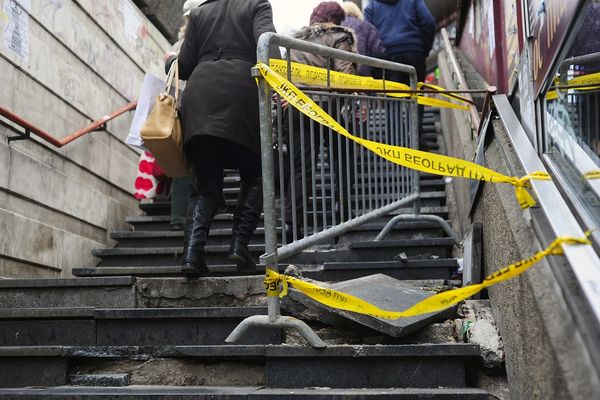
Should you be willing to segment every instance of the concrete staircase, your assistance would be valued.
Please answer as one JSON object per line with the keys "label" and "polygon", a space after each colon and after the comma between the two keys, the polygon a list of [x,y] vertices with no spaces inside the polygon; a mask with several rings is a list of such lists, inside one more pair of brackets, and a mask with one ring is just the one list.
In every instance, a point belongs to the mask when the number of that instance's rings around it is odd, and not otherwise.
{"label": "concrete staircase", "polygon": [[[248,316],[266,313],[262,269],[258,268],[255,274],[239,275],[226,259],[231,229],[231,213],[218,214],[213,223],[207,249],[207,260],[212,273],[210,277],[192,279],[183,276],[179,265],[183,232],[168,231],[168,203],[143,203],[144,216],[127,218],[132,230],[111,233],[117,244],[114,248],[93,251],[101,260],[96,268],[73,269],[78,278],[9,280],[0,283],[0,399],[92,399],[99,398],[182,399],[280,399],[292,397],[306,399],[493,399],[486,391],[468,387],[468,375],[480,356],[478,346],[461,343],[430,343],[413,339],[390,338],[369,330],[362,342],[344,342],[342,335],[337,335],[326,349],[314,349],[305,345],[290,332],[273,329],[255,328],[236,345],[226,345],[223,340],[239,322]],[[452,256],[453,241],[445,236],[440,228],[428,222],[401,222],[383,242],[372,241],[388,218],[356,228],[329,244],[326,251],[311,249],[284,261],[295,265],[304,276],[322,281],[336,282],[381,273],[403,280],[441,280],[450,278],[457,266]],[[447,219],[444,179],[425,175],[421,179],[424,210]],[[229,208],[234,204],[240,179],[230,174],[226,179],[226,198]],[[430,112],[427,117],[426,137],[436,151],[437,135],[433,127],[438,115]],[[251,249],[256,258],[264,251],[264,231],[259,228],[252,239]],[[311,323],[318,331],[324,325]]]}

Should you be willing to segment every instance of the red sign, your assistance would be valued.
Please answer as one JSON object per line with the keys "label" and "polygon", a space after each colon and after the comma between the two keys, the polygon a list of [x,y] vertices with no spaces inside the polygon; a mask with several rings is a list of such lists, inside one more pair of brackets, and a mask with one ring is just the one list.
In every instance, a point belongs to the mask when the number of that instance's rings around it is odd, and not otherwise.
{"label": "red sign", "polygon": [[532,74],[534,86],[534,91],[536,98],[539,94],[542,86],[549,74],[562,44],[574,22],[574,17],[578,8],[579,8],[587,1],[583,0],[547,0],[543,1],[539,0],[527,0],[528,10],[528,18],[530,25],[530,31],[532,47]]}

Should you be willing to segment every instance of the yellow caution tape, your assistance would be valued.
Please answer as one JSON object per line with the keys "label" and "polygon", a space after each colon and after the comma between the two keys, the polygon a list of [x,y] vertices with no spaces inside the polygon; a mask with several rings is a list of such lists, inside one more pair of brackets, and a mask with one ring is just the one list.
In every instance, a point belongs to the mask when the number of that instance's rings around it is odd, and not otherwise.
{"label": "yellow caution tape", "polygon": [[[294,82],[317,87],[327,87],[329,78],[329,87],[340,89],[349,89],[358,91],[363,90],[412,90],[407,84],[392,81],[375,79],[371,77],[359,76],[330,70],[328,75],[328,69],[292,62],[290,64],[290,77]],[[426,106],[450,108],[468,110],[467,106],[446,101],[429,97],[417,96],[417,100],[418,104]],[[273,59],[269,59],[269,65],[272,70],[282,76],[287,76],[288,70],[288,64],[286,60]],[[411,97],[410,93],[386,93],[391,97],[402,98]],[[459,96],[454,97],[441,93],[440,94],[451,99],[462,101],[467,101]],[[435,90],[445,90],[438,86],[426,85]],[[420,83],[416,89],[419,89],[426,84]]]}
{"label": "yellow caution tape", "polygon": [[353,135],[344,128],[305,94],[280,75],[263,63],[258,63],[257,67],[270,86],[293,106],[312,119],[363,146],[374,153],[396,164],[419,171],[445,176],[453,176],[479,180],[495,183],[507,183],[514,186],[517,199],[522,208],[527,208],[536,204],[535,199],[524,189],[530,187],[530,180],[552,180],[546,172],[536,172],[520,178],[507,176],[472,162],[404,147],[388,145],[361,138]]}
{"label": "yellow caution tape", "polygon": [[596,179],[600,179],[600,170],[593,170],[587,172],[583,175],[585,179],[589,180]]}
{"label": "yellow caution tape", "polygon": [[591,244],[587,237],[591,232],[586,232],[586,238],[560,237],[555,240],[544,250],[527,259],[519,261],[495,272],[485,278],[483,282],[436,294],[421,301],[403,311],[390,311],[381,309],[357,297],[328,288],[324,288],[288,275],[279,274],[269,269],[266,272],[265,285],[269,288],[276,288],[268,292],[270,296],[276,296],[278,283],[282,281],[282,289],[279,296],[284,297],[288,291],[289,283],[297,290],[318,302],[331,307],[384,319],[396,319],[404,317],[410,317],[444,310],[459,302],[472,296],[485,288],[508,280],[521,274],[537,262],[549,255],[563,255],[562,245]]}
{"label": "yellow caution tape", "polygon": [[[562,91],[573,90],[586,91],[600,89],[600,72],[596,73],[588,74],[578,76],[573,78],[568,81],[566,86],[578,86],[587,85],[583,87],[565,88],[558,89]],[[546,96],[547,100],[554,100],[558,98],[558,90],[553,90],[548,92]],[[560,85],[560,81],[557,79],[554,80],[556,86]]]}

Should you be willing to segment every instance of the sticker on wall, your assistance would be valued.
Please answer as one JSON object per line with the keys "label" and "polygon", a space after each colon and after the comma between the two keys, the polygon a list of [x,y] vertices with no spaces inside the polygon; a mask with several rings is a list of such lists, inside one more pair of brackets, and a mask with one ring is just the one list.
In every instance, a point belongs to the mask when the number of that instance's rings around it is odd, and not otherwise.
{"label": "sticker on wall", "polygon": [[14,53],[26,62],[29,62],[29,32],[28,28],[29,16],[28,12],[31,6],[31,0],[5,0],[3,12],[7,20],[4,29],[4,44],[6,48]]}

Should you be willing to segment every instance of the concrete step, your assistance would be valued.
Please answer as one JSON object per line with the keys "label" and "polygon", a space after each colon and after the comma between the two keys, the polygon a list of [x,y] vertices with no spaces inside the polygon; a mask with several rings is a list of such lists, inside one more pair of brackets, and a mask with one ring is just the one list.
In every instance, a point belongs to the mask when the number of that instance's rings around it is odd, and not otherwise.
{"label": "concrete step", "polygon": [[[402,198],[402,194],[390,192],[387,187],[380,187],[376,188],[372,187],[373,193],[373,200],[377,199],[380,202],[388,202]],[[420,193],[423,206],[428,206],[428,203],[435,203],[433,205],[444,205],[442,204],[435,204],[440,202],[445,203],[446,193],[443,189],[442,191],[429,191]],[[362,204],[363,201],[368,202],[369,198],[368,193],[368,187],[364,196],[362,195],[363,189],[361,188],[351,193],[350,200],[353,204],[357,203]],[[319,192],[319,196],[315,197],[318,206],[322,203],[323,198]],[[313,198],[311,195],[308,200],[309,209],[312,207]],[[325,197],[326,203],[331,203],[331,197]],[[336,197],[340,195],[336,190]]]}
{"label": "concrete step", "polygon": [[[140,202],[139,207],[146,215],[170,215],[170,202],[166,201],[167,202],[162,201],[160,202]],[[229,212],[233,212],[237,204],[237,198],[230,199],[226,197],[225,201],[225,205],[220,207],[220,211],[221,210]]]}
{"label": "concrete step", "polygon": [[[114,309],[86,308],[54,308],[0,309],[0,346],[138,346],[197,345],[225,345],[224,340],[244,318],[255,315],[267,315],[267,307],[211,307],[209,308],[178,308],[138,309],[134,308]],[[244,335],[242,344],[281,344],[282,336],[279,329],[253,328],[251,333]]]}
{"label": "concrete step", "polygon": [[[385,239],[415,239],[437,237],[445,237],[444,233],[438,224],[428,221],[412,221],[408,222],[398,222]],[[386,225],[387,222],[367,223],[355,228],[344,234],[338,238],[338,243],[345,243],[357,241],[372,240],[379,234]]]}
{"label": "concrete step", "polygon": [[[109,266],[163,266],[180,265],[183,247],[183,243],[181,246],[173,247],[131,248],[118,248],[96,249],[92,250],[93,255],[101,259],[98,267]],[[204,247],[204,257],[208,265],[221,265],[230,264],[227,258],[229,249],[229,245],[213,245]],[[250,244],[248,247],[256,262],[258,262],[258,257],[264,253],[264,244]]]}
{"label": "concrete step", "polygon": [[[74,276],[83,277],[106,276],[125,276],[166,277],[187,276],[180,266],[121,266],[113,267],[100,266],[91,268],[74,268],[72,272]],[[232,277],[240,275],[234,264],[226,265],[209,265],[210,277]],[[244,275],[264,275],[264,268],[258,265],[256,271],[251,273],[245,273]]]}
{"label": "concrete step", "polygon": [[434,259],[430,260],[409,260],[405,262],[397,261],[371,261],[367,262],[363,261],[349,262],[326,262],[321,266],[309,268],[300,268],[302,275],[314,279],[321,281],[336,282],[348,280],[375,274],[384,274],[400,280],[417,280],[440,279],[448,279],[457,267],[457,263],[455,259]]}
{"label": "concrete step", "polygon": [[237,307],[263,305],[265,301],[265,292],[262,274],[251,276],[206,277],[198,278],[176,277],[152,278],[135,278],[130,276],[114,277],[63,278],[37,279],[22,279],[0,280],[0,309],[15,308],[81,308],[85,307],[102,308],[175,308],[198,307]]}
{"label": "concrete step", "polygon": [[[117,241],[116,248],[164,247],[173,247],[182,246],[184,241],[184,231],[115,231],[111,233],[111,238]],[[232,228],[224,229],[211,229],[208,236],[207,245],[229,245],[232,237]],[[264,244],[264,228],[256,228],[256,230],[250,239],[250,244]]]}
{"label": "concrete step", "polygon": [[13,308],[42,308],[65,307],[91,307],[98,306],[119,308],[124,307],[135,307],[136,302],[134,290],[135,278],[129,277],[93,277],[89,278],[21,279],[0,280],[0,309]]}
{"label": "concrete step", "polygon": [[[157,231],[155,230],[165,231],[169,231],[169,216],[165,215],[160,216],[132,216],[126,217],[125,221],[132,226],[133,230],[138,231]],[[211,224],[211,229],[231,229],[233,218],[233,213],[221,213],[216,215],[215,216]],[[259,227],[263,227],[263,215],[261,214],[258,225]]]}
{"label": "concrete step", "polygon": [[[272,345],[192,346],[64,346],[0,347],[0,387],[55,386],[65,386],[68,374],[84,374],[91,370],[101,374],[115,374],[131,371],[132,381],[142,385],[155,384],[171,384],[182,381],[189,385],[202,384],[208,386],[229,386],[234,379],[238,386],[257,384],[272,388],[313,388],[317,387],[344,388],[465,388],[465,364],[480,354],[479,346],[467,344],[428,344],[424,345],[338,345],[317,349],[306,346]],[[227,373],[208,374],[206,368],[217,368],[222,363],[227,363]],[[158,376],[149,372],[157,365],[166,372]],[[177,371],[176,375],[165,371]]]}
{"label": "concrete step", "polygon": [[306,250],[285,259],[284,261],[290,264],[319,265],[328,262],[361,262],[384,261],[393,261],[400,253],[404,253],[409,259],[415,259],[426,260],[434,258],[449,258],[454,244],[453,238],[425,238],[423,239],[409,239],[387,240],[377,242],[369,241],[353,242],[345,244],[343,247],[336,247],[330,248],[325,251]]}
{"label": "concrete step", "polygon": [[113,399],[185,400],[193,399],[202,400],[273,400],[288,399],[293,396],[301,400],[363,400],[367,399],[426,400],[493,400],[497,398],[482,390],[470,388],[438,388],[358,389],[307,388],[281,389],[265,388],[261,386],[248,386],[244,387],[226,386],[217,387],[199,386],[131,386],[121,388],[117,387],[83,387],[62,386],[53,388],[34,388],[0,389],[0,397],[7,400],[40,399]]}

